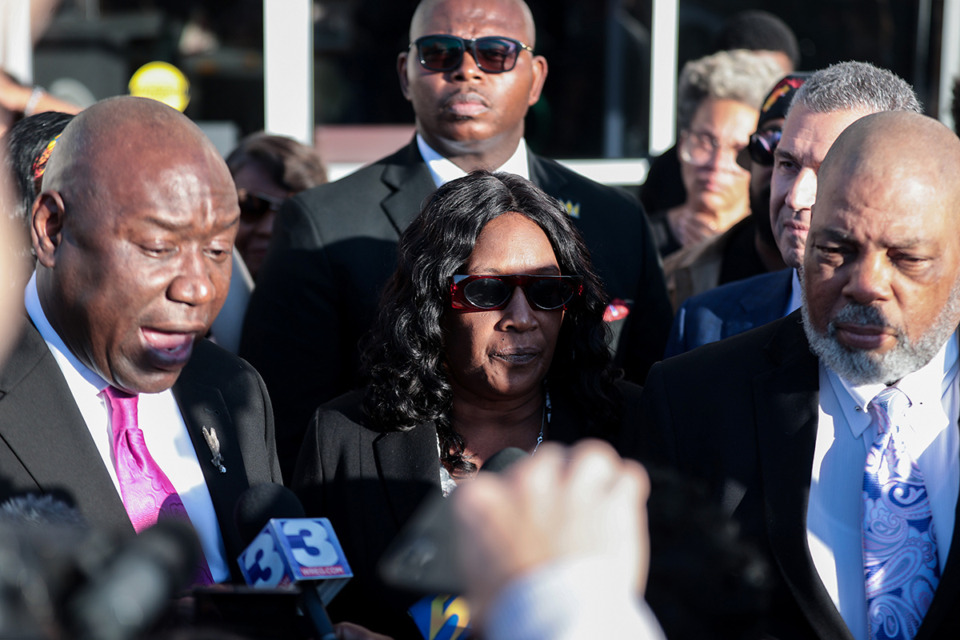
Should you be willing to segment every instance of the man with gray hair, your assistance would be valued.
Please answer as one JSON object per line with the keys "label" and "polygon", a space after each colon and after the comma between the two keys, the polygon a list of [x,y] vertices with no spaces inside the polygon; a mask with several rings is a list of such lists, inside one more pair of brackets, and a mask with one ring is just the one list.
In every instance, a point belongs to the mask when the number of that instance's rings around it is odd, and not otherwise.
{"label": "man with gray hair", "polygon": [[688,299],[677,311],[667,349],[667,357],[749,330],[789,314],[800,307],[801,293],[798,270],[802,263],[812,207],[816,197],[818,171],[828,150],[843,130],[863,116],[884,111],[906,111],[920,113],[921,107],[911,86],[893,73],[867,63],[849,61],[836,64],[814,73],[796,92],[784,122],[781,137],[775,148],[770,201],[771,225],[778,249],[789,269],[756,276],[727,284]]}
{"label": "man with gray hair", "polygon": [[[760,328],[660,362],[651,369],[641,400],[639,436],[649,457],[703,480],[715,500],[739,523],[743,535],[758,546],[776,569],[764,636],[783,638],[936,638],[960,627],[960,524],[957,519],[960,490],[960,388],[960,344],[956,335],[960,316],[960,208],[960,139],[933,118],[903,111],[876,113],[860,118],[841,133],[817,168],[820,176],[803,252],[803,309]],[[791,157],[808,167],[808,154]]]}

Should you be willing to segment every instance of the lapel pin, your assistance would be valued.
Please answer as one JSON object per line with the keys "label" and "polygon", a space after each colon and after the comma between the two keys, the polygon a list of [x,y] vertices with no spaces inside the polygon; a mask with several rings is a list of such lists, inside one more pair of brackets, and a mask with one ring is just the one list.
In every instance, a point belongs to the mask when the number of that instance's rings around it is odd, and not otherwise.
{"label": "lapel pin", "polygon": [[208,428],[202,425],[202,432],[206,442],[213,456],[211,463],[221,474],[225,474],[227,470],[223,464],[223,457],[220,452],[220,444],[216,432],[214,428],[206,429]]}

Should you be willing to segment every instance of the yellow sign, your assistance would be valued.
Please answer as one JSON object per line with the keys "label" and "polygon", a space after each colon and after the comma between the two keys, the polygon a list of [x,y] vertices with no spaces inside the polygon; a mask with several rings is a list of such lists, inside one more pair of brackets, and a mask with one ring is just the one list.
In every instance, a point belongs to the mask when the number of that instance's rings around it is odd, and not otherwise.
{"label": "yellow sign", "polygon": [[189,101],[189,83],[185,75],[176,67],[166,62],[154,61],[144,65],[133,74],[129,83],[130,94],[134,96],[150,98],[161,102],[182,112],[186,107]]}

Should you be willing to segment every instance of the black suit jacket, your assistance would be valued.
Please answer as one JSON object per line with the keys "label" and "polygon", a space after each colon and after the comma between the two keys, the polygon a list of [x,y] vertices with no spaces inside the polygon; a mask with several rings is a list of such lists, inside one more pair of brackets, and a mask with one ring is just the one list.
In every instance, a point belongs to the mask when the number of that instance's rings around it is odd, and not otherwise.
{"label": "black suit jacket", "polygon": [[[359,343],[375,319],[381,289],[395,268],[397,240],[436,188],[415,141],[392,155],[339,181],[313,188],[290,199],[281,210],[274,227],[272,244],[248,307],[240,352],[263,375],[274,403],[278,428],[278,447],[285,477],[289,477],[310,416],[319,404],[359,385]],[[530,177],[542,190],[566,203],[612,299],[635,300],[626,327],[612,326],[622,334],[620,357],[640,379],[663,352],[672,318],[660,264],[640,204],[623,191],[597,184],[553,162],[530,153]]]}
{"label": "black suit jacket", "polygon": [[[396,638],[422,638],[405,612],[420,596],[405,594],[384,586],[377,575],[377,563],[389,544],[427,496],[440,494],[440,466],[436,427],[433,422],[421,424],[409,431],[383,432],[369,426],[360,408],[362,391],[354,391],[338,398],[320,408],[310,423],[292,484],[308,515],[329,517],[355,576],[330,604],[332,619],[355,622]],[[587,436],[584,429],[585,422],[564,394],[552,394],[553,416],[546,437],[550,440],[569,444]],[[620,425],[605,437],[618,447],[622,447],[637,423],[640,387],[623,382],[619,387],[624,402]]]}
{"label": "black suit jacket", "polygon": [[[641,400],[643,445],[650,459],[671,464],[683,472],[706,480],[717,501],[738,521],[745,536],[756,543],[767,556],[777,579],[766,630],[775,638],[852,638],[819,577],[807,545],[806,516],[819,408],[819,370],[817,358],[810,352],[798,312],[759,328],[663,361],[651,369]],[[948,630],[960,630],[960,608],[955,605],[960,592],[960,554],[951,552],[937,592],[916,638],[944,637]],[[960,526],[954,526],[952,545],[960,544]]]}
{"label": "black suit jacket", "polygon": [[[0,500],[20,492],[38,492],[68,495],[92,526],[118,535],[132,535],[134,531],[121,500],[58,365],[36,328],[25,320],[17,344],[0,369]],[[266,389],[256,372],[246,363],[206,340],[197,343],[192,357],[172,389],[195,448],[214,505],[234,579],[243,582],[235,562],[244,545],[234,524],[232,511],[240,494],[253,483],[282,482],[275,447],[272,412]],[[200,429],[204,426],[215,429],[219,439],[226,473],[220,473],[210,461],[212,456]]]}

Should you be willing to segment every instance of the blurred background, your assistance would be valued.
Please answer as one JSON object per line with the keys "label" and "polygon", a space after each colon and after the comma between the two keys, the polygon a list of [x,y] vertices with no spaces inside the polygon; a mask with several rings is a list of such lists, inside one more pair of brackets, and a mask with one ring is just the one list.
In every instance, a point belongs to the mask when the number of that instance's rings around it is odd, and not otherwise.
{"label": "blurred background", "polygon": [[[296,79],[271,85],[275,102],[312,100],[312,135],[335,178],[406,143],[412,134],[413,113],[399,91],[394,60],[408,44],[407,28],[416,0],[1,0],[6,70],[25,83],[32,83],[80,105],[127,92],[132,74],[145,63],[162,60],[180,69],[189,81],[188,116],[201,123],[224,151],[230,149],[242,135],[265,128],[264,90],[265,84],[264,13],[306,6],[311,25],[305,47],[294,40],[266,38],[274,55],[294,66],[304,63],[312,80],[312,97]],[[527,140],[542,155],[564,159],[593,177],[629,186],[642,183],[647,159],[673,144],[674,80],[685,61],[707,54],[714,35],[728,16],[747,9],[762,9],[778,15],[795,31],[802,49],[801,69],[816,69],[841,60],[863,60],[891,69],[914,85],[929,115],[942,118],[949,127],[949,87],[960,63],[960,0],[810,0],[776,3],[745,0],[528,0],[538,27],[537,52],[548,57],[550,71],[543,98],[528,116]],[[651,94],[652,69],[669,81]],[[27,37],[32,59],[17,59]],[[27,25],[22,24],[26,6],[31,14]]]}

